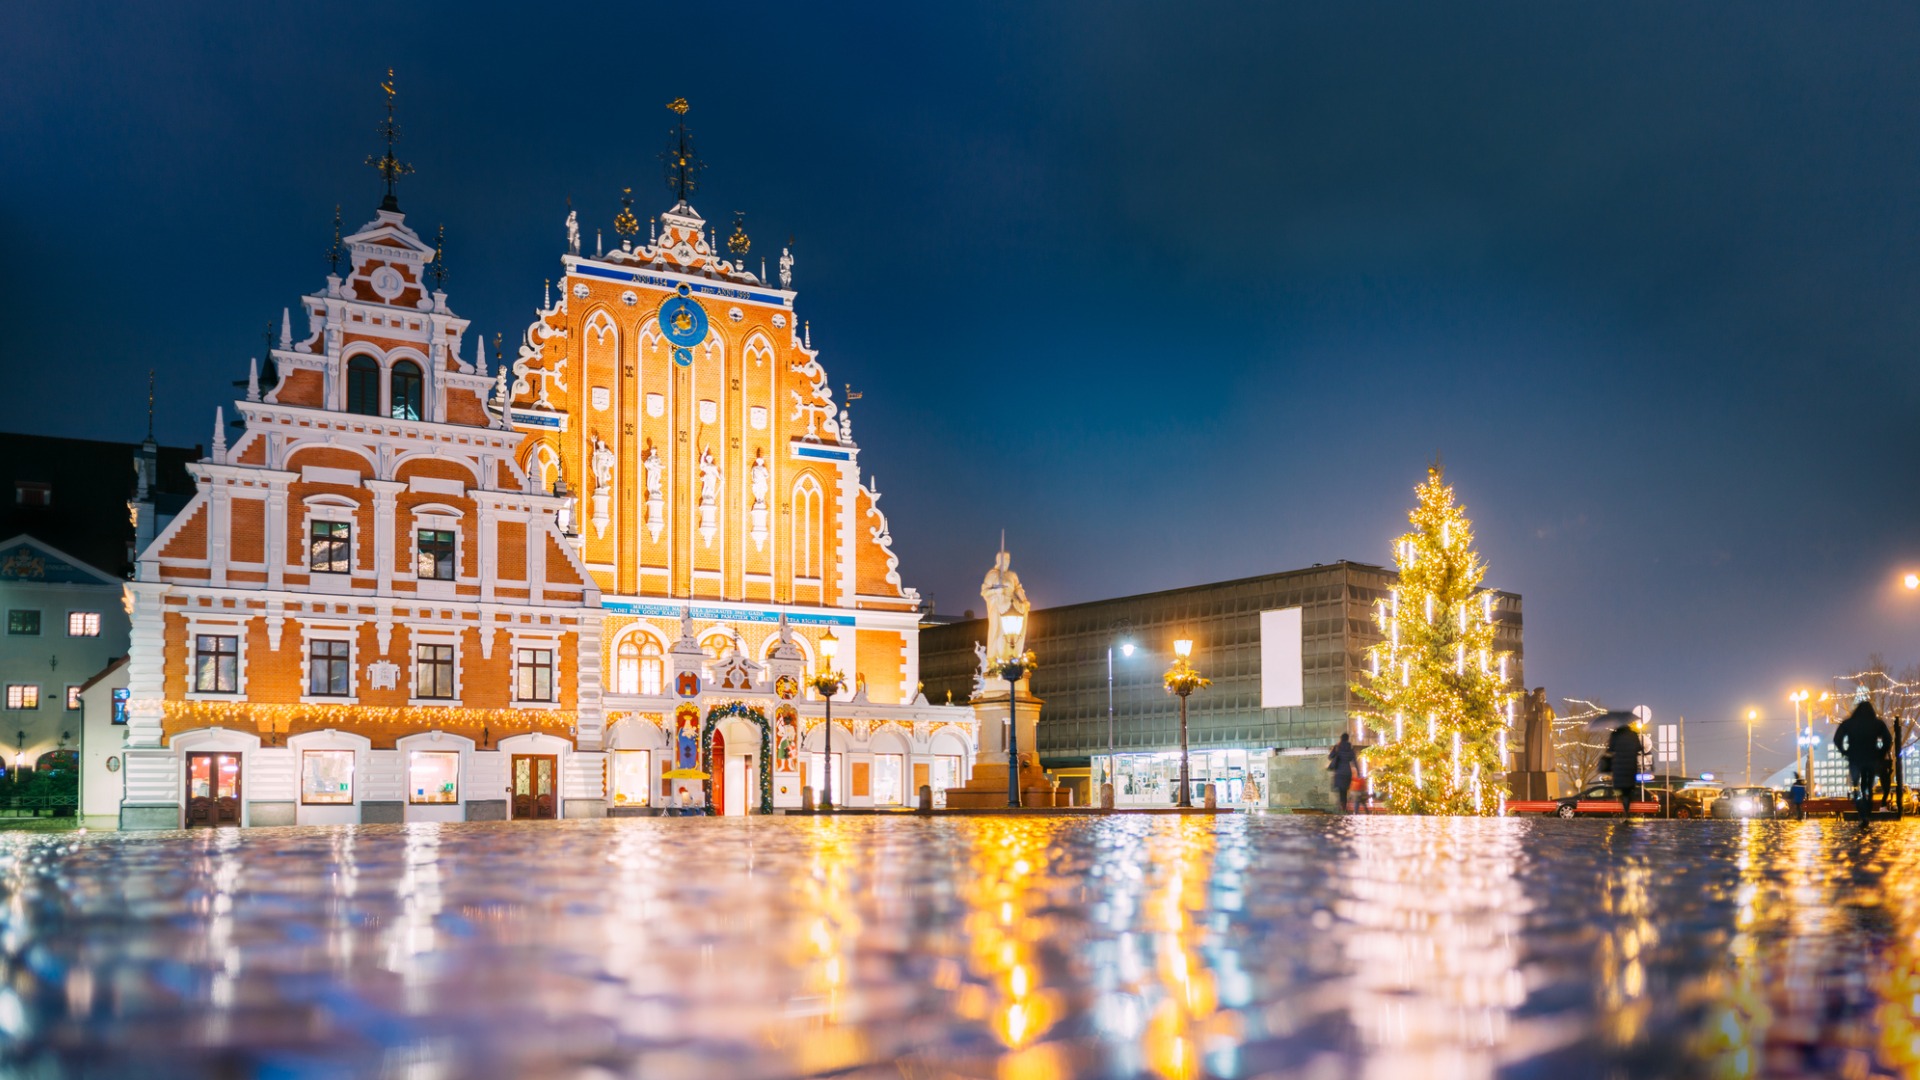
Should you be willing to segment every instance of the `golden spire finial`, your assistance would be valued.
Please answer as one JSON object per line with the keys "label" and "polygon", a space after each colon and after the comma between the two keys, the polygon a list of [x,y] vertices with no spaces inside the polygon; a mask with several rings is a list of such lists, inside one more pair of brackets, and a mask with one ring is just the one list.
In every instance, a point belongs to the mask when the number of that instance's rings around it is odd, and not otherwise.
{"label": "golden spire finial", "polygon": [[689,196],[697,190],[697,176],[705,165],[697,158],[685,120],[689,107],[684,97],[676,99],[666,107],[678,116],[671,146],[660,155],[665,171],[665,179],[670,190],[674,191],[679,202],[686,202]]}
{"label": "golden spire finial", "polygon": [[617,234],[629,237],[636,235],[638,231],[638,222],[631,209],[632,199],[630,188],[623,188],[621,200],[622,208],[615,220],[614,227]]}
{"label": "golden spire finial", "polygon": [[396,189],[398,179],[413,172],[412,167],[397,160],[394,153],[394,145],[401,134],[395,119],[395,84],[394,71],[390,67],[386,81],[379,83],[386,96],[386,117],[381,127],[381,132],[386,144],[386,154],[378,156],[370,155],[365,162],[379,171],[386,183],[386,194],[379,209],[398,212]]}
{"label": "golden spire finial", "polygon": [[666,105],[669,110],[684,116],[689,110],[689,105],[687,101],[684,97],[679,97]]}

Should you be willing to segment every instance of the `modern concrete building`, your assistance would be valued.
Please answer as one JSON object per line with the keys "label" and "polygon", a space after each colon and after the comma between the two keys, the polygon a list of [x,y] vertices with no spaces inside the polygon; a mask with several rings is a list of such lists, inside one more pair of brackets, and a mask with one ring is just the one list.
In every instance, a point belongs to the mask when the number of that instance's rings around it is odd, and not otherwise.
{"label": "modern concrete building", "polygon": [[[1214,782],[1222,803],[1245,806],[1331,806],[1324,773],[1325,749],[1351,726],[1350,713],[1359,706],[1349,687],[1363,676],[1367,648],[1381,640],[1372,609],[1396,581],[1392,569],[1346,561],[1294,571],[1032,611],[1028,641],[1039,663],[1030,685],[1044,703],[1037,735],[1043,765],[1068,779],[1103,780],[1112,752],[1118,805],[1168,804],[1176,798],[1179,766],[1178,700],[1162,688],[1176,637],[1194,640],[1193,665],[1214,682],[1189,700],[1190,773],[1195,783]],[[921,635],[921,669],[929,700],[963,702],[974,693],[977,659],[973,644],[986,638],[983,620],[924,626]],[[1497,646],[1512,653],[1510,675],[1516,691],[1524,685],[1521,596],[1496,591]]]}

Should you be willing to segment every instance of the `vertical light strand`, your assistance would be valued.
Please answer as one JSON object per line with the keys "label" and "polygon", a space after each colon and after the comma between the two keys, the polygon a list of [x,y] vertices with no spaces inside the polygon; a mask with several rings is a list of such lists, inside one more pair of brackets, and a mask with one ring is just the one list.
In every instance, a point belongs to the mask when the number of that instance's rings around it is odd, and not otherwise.
{"label": "vertical light strand", "polygon": [[1465,671],[1465,658],[1466,647],[1464,642],[1456,644],[1456,675],[1464,675]]}
{"label": "vertical light strand", "polygon": [[1396,743],[1404,738],[1403,726],[1404,724],[1404,713],[1396,712],[1394,718],[1394,736]]}
{"label": "vertical light strand", "polygon": [[1461,749],[1460,733],[1456,731],[1452,736],[1451,754],[1452,776],[1453,788],[1457,791],[1461,784],[1461,775],[1462,765],[1460,753]]}

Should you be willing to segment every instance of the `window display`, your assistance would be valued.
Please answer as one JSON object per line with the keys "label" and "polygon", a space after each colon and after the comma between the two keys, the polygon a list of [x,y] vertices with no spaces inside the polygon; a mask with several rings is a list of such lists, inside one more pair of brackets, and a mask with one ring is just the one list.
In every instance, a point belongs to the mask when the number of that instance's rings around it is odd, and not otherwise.
{"label": "window display", "polygon": [[301,772],[301,800],[307,804],[349,804],[353,802],[352,786],[355,757],[354,750],[307,750],[302,753]]}
{"label": "window display", "polygon": [[410,802],[417,804],[453,804],[458,802],[458,780],[460,765],[460,754],[455,751],[413,751],[409,753],[408,770],[408,786]]}

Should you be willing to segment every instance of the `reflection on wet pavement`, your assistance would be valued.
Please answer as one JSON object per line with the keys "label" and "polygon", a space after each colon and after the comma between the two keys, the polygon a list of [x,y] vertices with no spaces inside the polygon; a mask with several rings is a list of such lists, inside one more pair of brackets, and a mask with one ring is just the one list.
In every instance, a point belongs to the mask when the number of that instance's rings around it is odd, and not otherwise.
{"label": "reflection on wet pavement", "polygon": [[0,1069],[40,1076],[506,1077],[1311,1077],[1920,1077],[1920,827],[1913,823],[1548,821],[1125,816],[662,819],[0,838]]}

